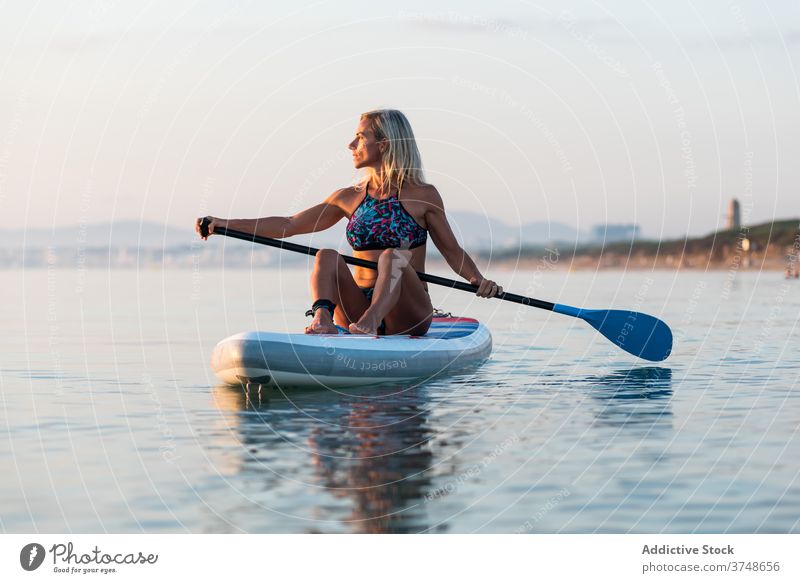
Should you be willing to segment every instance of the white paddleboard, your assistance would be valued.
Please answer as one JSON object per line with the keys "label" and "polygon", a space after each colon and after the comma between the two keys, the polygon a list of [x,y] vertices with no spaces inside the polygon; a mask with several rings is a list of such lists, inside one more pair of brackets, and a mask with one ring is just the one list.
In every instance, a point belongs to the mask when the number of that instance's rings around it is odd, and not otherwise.
{"label": "white paddleboard", "polygon": [[381,383],[423,379],[453,372],[478,364],[489,357],[492,345],[491,334],[485,326],[473,318],[435,317],[428,333],[423,336],[392,335],[378,337],[346,334],[334,335],[319,335],[261,332],[256,331],[237,334],[221,341],[213,350],[211,360],[212,369],[220,380],[228,384],[256,383],[264,386],[293,387],[325,386],[330,387],[352,387]]}

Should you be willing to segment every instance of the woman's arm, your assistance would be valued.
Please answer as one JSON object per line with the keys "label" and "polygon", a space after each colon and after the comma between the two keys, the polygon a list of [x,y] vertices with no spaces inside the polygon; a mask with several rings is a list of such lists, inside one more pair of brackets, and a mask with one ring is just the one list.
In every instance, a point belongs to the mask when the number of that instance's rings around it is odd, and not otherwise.
{"label": "woman's arm", "polygon": [[[342,191],[339,190],[330,195],[324,202],[289,217],[269,217],[254,219],[224,219],[209,217],[210,221],[208,228],[209,235],[213,234],[215,227],[222,227],[266,237],[277,238],[284,238],[299,234],[311,233],[328,229],[346,216],[344,209],[339,206]],[[200,223],[203,218],[198,218],[196,224],[196,231],[200,233]]]}
{"label": "woman's arm", "polygon": [[429,233],[434,243],[454,272],[471,283],[479,287],[477,294],[482,297],[492,297],[503,291],[494,281],[484,278],[471,258],[459,244],[450,226],[445,213],[443,202],[439,193],[435,188],[431,187],[428,207],[425,218]]}

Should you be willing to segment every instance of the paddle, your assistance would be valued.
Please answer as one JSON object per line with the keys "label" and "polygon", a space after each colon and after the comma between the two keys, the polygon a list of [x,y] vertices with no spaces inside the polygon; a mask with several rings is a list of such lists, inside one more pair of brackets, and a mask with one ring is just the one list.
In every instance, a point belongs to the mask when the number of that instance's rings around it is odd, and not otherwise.
{"label": "paddle", "polygon": [[[671,330],[666,323],[650,315],[638,312],[625,310],[583,309],[561,304],[557,304],[502,291],[496,298],[520,304],[539,308],[582,319],[619,347],[631,354],[650,361],[661,361],[667,358],[671,352],[673,339]],[[314,256],[318,249],[271,238],[259,236],[217,226],[214,233],[238,239]],[[416,272],[422,281],[473,293],[477,292],[478,287],[471,284],[424,273]],[[346,264],[377,270],[377,263],[348,256],[341,256]],[[204,218],[201,223],[201,235],[208,237],[208,219]]]}

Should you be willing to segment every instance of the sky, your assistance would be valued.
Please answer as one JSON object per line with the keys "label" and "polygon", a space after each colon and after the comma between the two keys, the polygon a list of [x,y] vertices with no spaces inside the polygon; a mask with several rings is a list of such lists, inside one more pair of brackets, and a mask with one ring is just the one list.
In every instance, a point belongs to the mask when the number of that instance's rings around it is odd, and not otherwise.
{"label": "sky", "polygon": [[485,2],[217,1],[41,1],[4,2],[0,24],[0,206],[7,228],[81,225],[118,220],[145,220],[192,228],[195,216],[245,217],[287,215],[315,204],[356,178],[347,150],[361,112],[380,107],[400,108],[410,119],[420,147],[428,181],[438,186],[448,209],[481,213],[514,225],[538,221],[561,221],[584,231],[602,223],[637,223],[648,238],[706,234],[723,226],[728,200],[738,197],[746,224],[800,216],[800,19],[795,0],[552,2],[503,1]]}

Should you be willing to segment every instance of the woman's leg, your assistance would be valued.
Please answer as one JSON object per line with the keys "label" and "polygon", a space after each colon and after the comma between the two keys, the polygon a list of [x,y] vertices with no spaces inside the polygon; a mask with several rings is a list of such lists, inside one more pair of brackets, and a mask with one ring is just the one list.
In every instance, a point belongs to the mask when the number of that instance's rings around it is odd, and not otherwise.
{"label": "woman's leg", "polygon": [[[337,251],[330,249],[320,249],[316,256],[310,283],[312,301],[323,299],[329,300],[336,304],[335,318],[339,325],[346,328],[353,322],[357,321],[368,307],[369,303],[361,290],[354,281],[352,274]],[[336,334],[337,330],[328,310],[320,307],[316,312],[310,325],[305,328],[305,333],[328,334]]]}
{"label": "woman's leg", "polygon": [[376,335],[381,321],[385,322],[387,334],[408,334],[421,335],[427,332],[431,321],[433,309],[428,293],[415,271],[409,264],[411,252],[406,250],[388,249],[381,253],[378,262],[378,274],[371,303],[355,324],[351,324],[349,329],[353,333]]}

